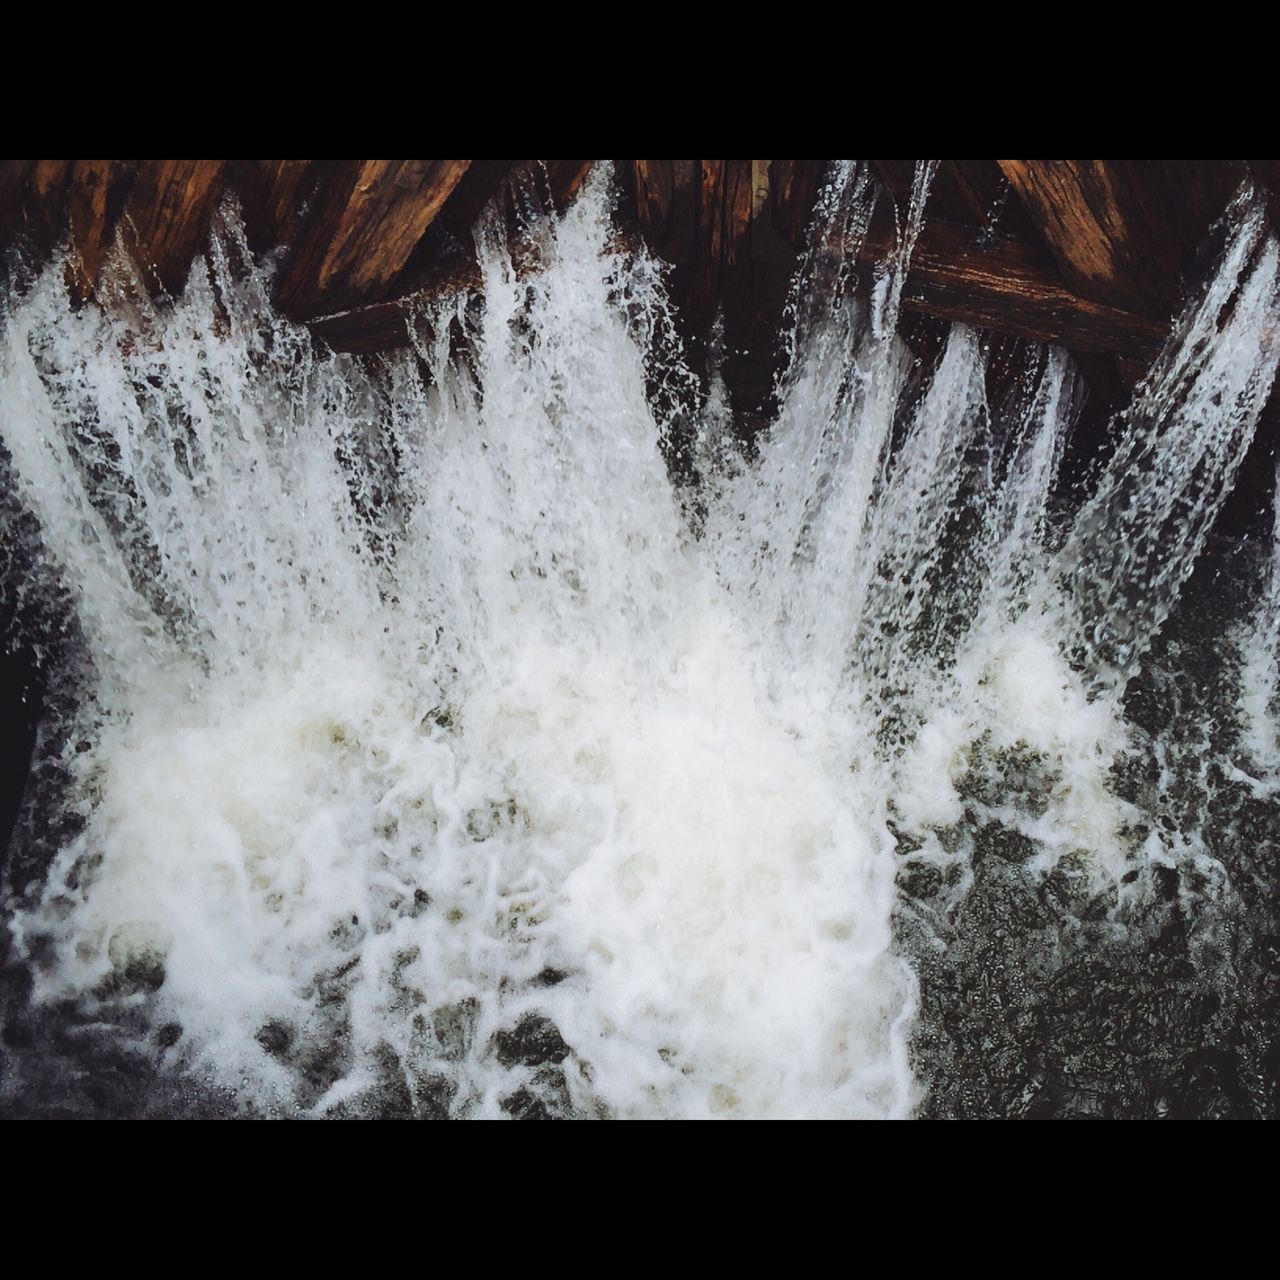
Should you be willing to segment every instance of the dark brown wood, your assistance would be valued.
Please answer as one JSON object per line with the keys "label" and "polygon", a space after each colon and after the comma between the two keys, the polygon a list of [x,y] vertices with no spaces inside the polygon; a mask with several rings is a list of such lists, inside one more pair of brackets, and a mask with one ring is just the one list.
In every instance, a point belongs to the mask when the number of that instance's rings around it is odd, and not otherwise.
{"label": "dark brown wood", "polygon": [[[677,324],[695,368],[712,352],[739,412],[757,414],[769,399],[781,347],[779,336],[788,284],[812,213],[813,204],[826,161],[781,161],[734,159],[670,160],[642,159],[631,163],[631,183],[638,229],[656,256],[670,265],[667,282]],[[718,343],[713,341],[717,317],[724,319]]]}
{"label": "dark brown wood", "polygon": [[[69,232],[73,288],[86,296],[118,225],[152,288],[177,293],[201,247],[220,192],[233,174],[254,249],[294,241],[279,278],[278,300],[289,315],[310,320],[336,343],[378,350],[404,340],[404,297],[458,286],[475,277],[469,233],[485,205],[496,197],[509,230],[516,230],[525,193],[563,210],[581,187],[593,161],[249,161],[152,161],[136,168],[129,161],[0,162],[0,241],[17,236],[45,251]],[[938,170],[903,303],[909,311],[1122,358],[1121,379],[1127,381],[1159,345],[1206,233],[1245,170],[1244,162],[945,161]],[[718,312],[725,316],[725,376],[739,406],[762,403],[775,359],[782,301],[827,162],[776,160],[629,161],[623,188],[634,196],[635,223],[653,251],[672,265],[667,283],[694,362],[699,362]],[[916,161],[875,161],[900,204],[908,195]],[[1254,161],[1248,167],[1274,201],[1280,185],[1280,161]],[[890,238],[882,226],[869,236],[864,257],[887,251]]]}
{"label": "dark brown wood", "polygon": [[823,160],[775,160],[769,161],[770,193],[773,223],[796,251],[802,248],[822,178],[828,162]]}
{"label": "dark brown wood", "polygon": [[514,230],[530,216],[548,207],[562,214],[566,210],[594,165],[595,160],[524,160],[516,162],[504,187],[501,200],[503,214],[510,230]]}
{"label": "dark brown wood", "polygon": [[751,160],[750,255],[755,264],[767,264],[789,273],[796,263],[795,249],[789,239],[779,228],[774,217],[775,201],[772,194],[773,165],[771,160]]}
{"label": "dark brown wood", "polygon": [[492,204],[498,216],[509,220],[507,182],[517,161],[511,160],[472,161],[441,210],[411,254],[404,268],[387,289],[385,299],[390,300],[417,292],[431,285],[440,274],[474,261],[474,228],[486,208]]}
{"label": "dark brown wood", "polygon": [[1208,230],[1221,216],[1248,174],[1247,164],[1238,160],[1186,160],[1131,162],[1159,192],[1166,214],[1175,226],[1184,250],[1192,256],[1203,246]]}
{"label": "dark brown wood", "polygon": [[[1111,351],[1146,359],[1159,349],[1168,325],[1145,316],[1083,298],[1065,287],[1055,271],[1044,267],[1035,251],[1010,240],[983,247],[974,244],[969,228],[926,222],[915,248],[903,294],[903,308],[1021,337],[1056,343],[1083,351]],[[891,252],[892,241],[881,233],[867,237],[860,254],[861,261],[873,261]]]}
{"label": "dark brown wood", "polygon": [[[1152,162],[1080,160],[1000,160],[1001,167],[1048,246],[1067,286],[1079,296],[1157,318],[1167,318],[1178,306],[1183,295],[1184,275],[1212,222],[1226,205],[1215,173],[1192,162]],[[1182,200],[1170,200],[1176,189],[1183,191]]]}
{"label": "dark brown wood", "polygon": [[737,269],[750,259],[750,234],[752,207],[752,166],[749,160],[704,160],[699,161],[697,196],[696,235],[693,282],[688,302],[695,323],[708,323],[718,310],[730,310],[741,294],[742,273]]}
{"label": "dark brown wood", "polygon": [[[1029,218],[997,162],[993,160],[940,160],[927,196],[925,211],[926,218],[970,228],[973,239],[986,243],[996,239],[1011,239],[1023,244],[1028,253],[1037,252],[1048,266],[1053,260],[1040,234]],[[876,160],[870,161],[901,213],[905,213],[912,190],[917,160]]]}
{"label": "dark brown wood", "polygon": [[697,185],[698,164],[697,160],[633,160],[633,167],[637,221],[645,240],[661,258],[674,265],[677,270],[687,269],[692,265],[697,211]]}
{"label": "dark brown wood", "polygon": [[313,176],[313,160],[252,160],[238,163],[232,181],[239,195],[247,241],[254,252],[263,252],[291,243],[298,228],[303,203],[309,188],[308,178]]}
{"label": "dark brown wood", "polygon": [[[436,296],[480,287],[481,275],[469,242],[471,228],[489,202],[500,196],[509,177],[533,182],[544,198],[549,197],[554,207],[563,211],[580,188],[594,161],[534,161],[519,165],[520,174],[514,174],[518,161],[475,162],[447,201],[429,235],[425,236],[384,300],[313,319],[311,328],[335,350],[369,354],[405,346],[408,341],[407,319],[415,299]],[[518,276],[538,269],[537,246],[513,237],[510,248]],[[440,234],[459,242],[466,240],[465,252],[441,253]],[[510,230],[514,229],[511,203],[508,197],[502,210]]]}
{"label": "dark brown wood", "polygon": [[381,300],[405,267],[413,251],[469,167],[468,160],[368,160],[351,163],[328,184],[300,233],[297,248],[287,263],[277,289],[277,303],[294,319],[308,319],[340,304],[352,306]]}
{"label": "dark brown wood", "polygon": [[1122,389],[1126,396],[1135,388],[1137,384],[1146,374],[1150,367],[1150,360],[1139,357],[1118,354],[1115,358],[1117,373]]}
{"label": "dark brown wood", "polygon": [[1248,160],[1247,165],[1251,176],[1262,187],[1271,221],[1273,231],[1280,237],[1280,160]]}
{"label": "dark brown wood", "polygon": [[62,238],[66,224],[65,195],[72,164],[71,160],[36,160],[31,167],[21,215],[20,229],[40,254],[48,254]]}
{"label": "dark brown wood", "polygon": [[24,198],[34,161],[26,160],[0,160],[0,252],[8,248],[20,222]]}
{"label": "dark brown wood", "polygon": [[[988,227],[1000,198],[1000,170],[990,161],[990,172],[980,162],[970,161],[940,160],[927,196],[928,215],[978,230]],[[916,160],[874,161],[878,170],[889,186],[896,202],[904,208],[912,190]]]}
{"label": "dark brown wood", "polygon": [[1129,357],[1115,357],[1107,353],[1088,351],[1072,350],[1071,355],[1085,380],[1089,390],[1091,400],[1101,400],[1108,406],[1115,407],[1126,400],[1133,384],[1127,381],[1124,372],[1118,367],[1122,360],[1126,366],[1140,363],[1145,371],[1146,361],[1136,361]]}
{"label": "dark brown wood", "polygon": [[120,224],[125,242],[150,290],[176,295],[183,289],[194,257],[203,249],[215,208],[224,188],[230,162],[223,160],[167,160],[142,162],[130,190]]}
{"label": "dark brown wood", "polygon": [[398,298],[309,321],[309,328],[334,351],[362,354],[371,354],[399,349],[409,345],[408,319],[410,314],[410,299]]}
{"label": "dark brown wood", "polygon": [[548,178],[553,204],[558,212],[564,212],[577,194],[595,162],[594,160],[546,160]]}
{"label": "dark brown wood", "polygon": [[[970,207],[981,213],[980,220],[975,224],[988,237],[1009,238],[1044,247],[1038,232],[996,161],[989,159],[974,160],[945,160],[941,162],[940,176],[954,170],[957,182],[968,189]],[[949,216],[942,212],[944,219]]]}
{"label": "dark brown wood", "polygon": [[[407,321],[415,304],[482,287],[483,279],[478,262],[473,257],[439,270],[412,295],[402,296],[316,318],[309,322],[310,329],[336,351],[367,354],[388,351],[409,345]],[[524,278],[541,268],[543,261],[537,244],[524,238],[511,243],[512,262],[517,278]],[[640,246],[632,237],[616,232],[608,246],[610,253],[636,253]]]}
{"label": "dark brown wood", "polygon": [[917,162],[913,160],[874,160],[870,162],[897,205],[904,206],[909,199],[912,188],[915,167]]}
{"label": "dark brown wood", "polygon": [[433,225],[452,236],[469,244],[472,229],[484,210],[497,196],[517,161],[508,160],[473,160],[453,190]]}
{"label": "dark brown wood", "polygon": [[119,218],[139,163],[131,160],[75,160],[68,192],[68,222],[70,253],[67,265],[68,286],[77,301],[83,302],[92,294],[102,262],[112,242]]}

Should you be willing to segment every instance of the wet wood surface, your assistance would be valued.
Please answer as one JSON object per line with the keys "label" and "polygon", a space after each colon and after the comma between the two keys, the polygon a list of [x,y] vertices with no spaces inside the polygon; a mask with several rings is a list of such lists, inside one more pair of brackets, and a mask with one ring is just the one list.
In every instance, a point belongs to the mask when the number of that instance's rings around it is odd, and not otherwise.
{"label": "wet wood surface", "polygon": [[353,306],[379,300],[404,267],[415,248],[470,166],[468,160],[367,160],[344,164],[320,193],[298,236],[277,287],[277,302],[289,316],[300,321],[340,306]]}
{"label": "wet wood surface", "polygon": [[[0,248],[19,248],[29,261],[67,246],[69,282],[77,299],[88,298],[118,233],[137,260],[152,293],[180,291],[225,189],[236,191],[251,249],[278,251],[277,302],[286,314],[349,350],[381,350],[407,341],[403,320],[410,298],[474,277],[473,230],[488,208],[516,242],[527,204],[566,208],[593,169],[588,160],[161,160],[22,160],[0,162]],[[1171,316],[1213,247],[1213,224],[1246,174],[1262,186],[1280,223],[1280,161],[947,160],[940,163],[926,206],[926,222],[903,295],[906,310],[1022,338],[1050,341],[1116,362],[1105,376],[1095,360],[1093,382],[1129,384],[1162,340]],[[665,263],[672,303],[695,366],[718,359],[741,404],[754,412],[764,406],[776,368],[785,301],[829,162],[824,160],[636,160],[616,163],[619,222]],[[867,161],[902,214],[916,161]],[[862,259],[890,251],[891,235],[870,236]]]}
{"label": "wet wood surface", "polygon": [[204,249],[213,215],[226,183],[230,162],[223,160],[166,160],[141,162],[131,186],[121,218],[122,235],[149,288],[171,295],[178,295],[185,285],[194,257]]}
{"label": "wet wood surface", "polygon": [[[1154,355],[1166,335],[1167,325],[1141,314],[1091,300],[1070,290],[1034,250],[1010,240],[984,245],[974,241],[968,229],[938,222],[925,223],[912,256],[903,295],[903,308],[1023,338],[1052,342],[1085,352],[1109,352],[1141,357]],[[859,251],[859,260],[868,264],[884,259],[893,248],[892,239],[869,236]]]}

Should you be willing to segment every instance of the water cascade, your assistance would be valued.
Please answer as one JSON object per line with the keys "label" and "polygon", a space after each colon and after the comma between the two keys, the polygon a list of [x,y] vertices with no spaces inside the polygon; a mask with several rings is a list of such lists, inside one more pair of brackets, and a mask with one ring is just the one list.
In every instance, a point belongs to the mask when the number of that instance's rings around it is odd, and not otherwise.
{"label": "water cascade", "polygon": [[[72,306],[60,262],[6,302],[0,341],[0,470],[6,538],[25,554],[24,616],[45,626],[55,685],[6,879],[6,1030],[0,1100],[18,1114],[85,1113],[103,1101],[126,1114],[500,1116],[896,1116],[980,1113],[964,1047],[991,1038],[963,993],[1002,975],[1010,1038],[985,1095],[995,1112],[1163,1114],[1199,1088],[1206,1109],[1267,1110],[1267,937],[1274,939],[1280,530],[1266,566],[1245,556],[1212,581],[1234,585],[1216,613],[1196,576],[1280,363],[1280,250],[1248,188],[1227,213],[1217,268],[1189,303],[1076,502],[1058,484],[1084,390],[1064,350],[1030,346],[1014,393],[990,403],[980,333],[956,323],[930,366],[897,333],[903,284],[934,172],[921,166],[892,257],[875,269],[850,266],[877,196],[866,170],[848,163],[824,187],[790,306],[789,356],[769,428],[745,449],[715,379],[707,393],[679,360],[658,262],[613,241],[609,174],[596,173],[566,213],[530,221],[541,269],[520,274],[495,223],[481,225],[479,289],[422,305],[411,349],[373,362],[326,353],[270,306],[271,260],[255,262],[229,205],[179,300],[150,304],[122,252],[108,266],[108,305]],[[1072,1057],[1080,995],[1167,952],[1183,968],[1161,988],[1177,1010],[1101,1062]],[[1227,1065],[1181,1052],[1185,1003],[1198,1027],[1245,1027]],[[1128,1052],[1154,1083],[1124,1093]]]}

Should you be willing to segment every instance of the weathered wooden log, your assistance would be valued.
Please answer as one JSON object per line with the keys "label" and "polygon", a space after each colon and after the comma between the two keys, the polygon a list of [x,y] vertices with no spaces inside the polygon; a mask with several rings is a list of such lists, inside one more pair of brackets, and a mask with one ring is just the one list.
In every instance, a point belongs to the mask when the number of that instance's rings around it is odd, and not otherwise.
{"label": "weathered wooden log", "polygon": [[[474,277],[468,233],[483,207],[508,183],[507,214],[512,216],[524,190],[563,208],[590,170],[591,161],[246,162],[157,160],[138,167],[126,161],[0,162],[0,241],[14,235],[44,250],[70,231],[73,288],[86,295],[118,223],[152,287],[177,293],[203,240],[224,181],[234,174],[252,245],[258,249],[294,239],[277,294],[288,315],[317,320],[317,331],[367,350],[404,342],[403,305],[370,309],[407,295],[448,289],[450,277]],[[952,161],[941,165],[930,198],[930,213],[905,290],[906,309],[1089,351],[1117,353],[1134,370],[1158,347],[1197,242],[1244,167],[1226,162],[1003,162]],[[825,161],[636,160],[627,176],[635,195],[636,223],[650,246],[673,266],[668,284],[696,356],[718,310],[725,314],[730,381],[767,384],[786,279],[790,276]],[[915,162],[876,161],[902,197]],[[1280,185],[1277,161],[1250,164],[1273,198]],[[1001,200],[1026,220],[1030,238],[1009,238]],[[888,251],[887,237],[872,235],[863,257]],[[967,225],[952,225],[936,214],[955,211]],[[1038,219],[1036,231],[1022,205],[1024,196]]]}
{"label": "weathered wooden log", "polygon": [[739,273],[735,270],[750,260],[750,232],[752,205],[752,176],[750,160],[705,160],[700,160],[697,193],[697,240],[692,285],[687,304],[695,320],[709,320],[718,308],[731,306],[734,299],[726,298],[726,290],[738,294]]}
{"label": "weathered wooden log", "polygon": [[592,160],[522,160],[515,163],[500,190],[497,202],[499,214],[506,223],[509,233],[514,235],[532,217],[547,209],[561,214],[569,207],[596,162]]}
{"label": "weathered wooden log", "polygon": [[409,325],[413,297],[398,298],[314,319],[307,326],[333,350],[340,353],[373,354],[404,348],[410,344]]}
{"label": "weathered wooden log", "polygon": [[47,255],[61,239],[66,225],[65,197],[72,164],[71,160],[37,160],[28,164],[16,230],[40,255]]}
{"label": "weathered wooden log", "polygon": [[646,241],[665,260],[677,264],[688,262],[692,256],[697,201],[696,188],[698,162],[694,160],[637,160],[632,161],[637,221]]}
{"label": "weathered wooden log", "polygon": [[277,286],[277,302],[293,319],[308,319],[340,305],[352,306],[380,300],[403,269],[413,251],[469,167],[468,160],[367,160],[350,163],[329,182],[298,235],[298,242]]}
{"label": "weathered wooden log", "polygon": [[252,160],[237,163],[232,181],[240,197],[246,235],[250,248],[255,252],[267,251],[291,243],[298,228],[303,203],[309,191],[314,162],[309,160]]}
{"label": "weathered wooden log", "polygon": [[698,160],[636,159],[631,162],[631,184],[634,195],[635,226],[644,240],[658,257],[670,266],[666,285],[680,313],[691,288],[695,259],[698,200]]}
{"label": "weathered wooden log", "polygon": [[802,249],[820,184],[828,163],[826,160],[776,160],[769,161],[769,184],[773,223],[780,233],[784,235],[794,250]]}
{"label": "weathered wooden log", "polygon": [[[976,185],[969,173],[962,173],[954,161],[941,161],[929,190],[928,202],[931,215],[979,229],[987,223],[995,197],[994,189],[987,194]],[[873,160],[872,164],[898,204],[905,207],[911,193],[917,160]]]}
{"label": "weathered wooden log", "polygon": [[[414,293],[316,318],[309,322],[310,329],[335,351],[370,354],[397,349],[409,345],[408,321],[414,307],[424,302],[480,288],[483,277],[478,262],[472,258],[440,269]],[[513,243],[511,253],[516,278],[525,278],[542,268],[543,262],[538,246],[526,240]],[[615,253],[634,253],[639,247],[633,238],[618,232],[610,239],[608,250]]]}
{"label": "weathered wooden log", "polygon": [[[454,238],[468,241],[473,227],[489,203],[495,198],[518,160],[473,160],[452,192],[433,225]],[[410,270],[415,266],[411,260]]]}
{"label": "weathered wooden log", "polygon": [[[989,237],[1011,238],[1029,245],[1041,245],[1040,236],[994,160],[940,160],[926,203],[927,216],[974,228]],[[905,208],[911,192],[917,160],[873,160],[872,164],[899,206]]]}
{"label": "weathered wooden log", "polygon": [[647,242],[661,253],[664,249],[672,260],[683,259],[692,247],[698,165],[696,160],[639,159],[632,161],[637,219]]}
{"label": "weathered wooden log", "polygon": [[19,225],[24,197],[34,162],[27,160],[0,160],[0,251],[7,249]]}
{"label": "weathered wooden log", "polygon": [[442,273],[474,261],[473,228],[487,206],[496,201],[501,205],[507,182],[518,160],[495,160],[491,161],[472,161],[441,210],[411,254],[403,269],[386,290],[384,300],[389,301],[416,293],[432,284]]}
{"label": "weathered wooden log", "polygon": [[230,162],[223,160],[166,160],[142,162],[130,190],[120,224],[126,244],[151,290],[176,295],[183,289],[194,257],[203,249],[214,211],[225,185]]}
{"label": "weathered wooden log", "polygon": [[110,245],[138,166],[138,161],[114,160],[75,160],[72,171],[68,195],[68,221],[70,255],[67,266],[68,286],[76,299],[82,303],[91,295],[103,260]]}
{"label": "weathered wooden log", "polygon": [[[1069,288],[1081,297],[1160,319],[1169,317],[1179,304],[1183,293],[1183,276],[1212,222],[1224,210],[1233,182],[1224,191],[1216,180],[1216,171],[1192,162],[1183,162],[1177,174],[1160,167],[1167,162],[1048,160],[1000,160],[1001,167],[1045,241]],[[1182,200],[1167,199],[1170,180],[1178,180]]]}
{"label": "weathered wooden log", "polygon": [[[969,228],[927,221],[917,242],[903,292],[903,308],[1020,337],[1056,343],[1082,351],[1110,351],[1147,359],[1158,350],[1167,332],[1167,323],[1082,297],[1067,288],[1052,268],[1046,268],[1035,250],[1012,240],[979,245]],[[869,236],[858,251],[861,262],[880,260],[893,250],[891,239],[881,234]]]}
{"label": "weathered wooden log", "polygon": [[536,249],[513,236],[516,228],[515,206],[520,188],[528,183],[539,199],[562,213],[580,188],[595,161],[474,161],[441,212],[381,301],[312,319],[312,329],[336,350],[369,353],[403,346],[408,342],[407,319],[412,301],[478,287],[481,275],[470,242],[473,226],[487,205],[496,198],[511,235],[512,257],[519,275],[536,269]]}
{"label": "weathered wooden log", "polygon": [[552,160],[544,162],[547,167],[547,177],[553,205],[558,212],[563,212],[573,200],[595,163],[595,160]]}
{"label": "weathered wooden log", "polygon": [[1272,228],[1276,235],[1280,237],[1280,160],[1251,160],[1247,162],[1250,174],[1263,190],[1272,224]]}

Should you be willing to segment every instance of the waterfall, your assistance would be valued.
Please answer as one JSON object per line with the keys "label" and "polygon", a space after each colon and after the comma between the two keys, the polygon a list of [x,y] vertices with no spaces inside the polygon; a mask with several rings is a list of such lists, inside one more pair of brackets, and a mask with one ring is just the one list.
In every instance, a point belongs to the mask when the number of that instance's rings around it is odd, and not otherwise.
{"label": "waterfall", "polygon": [[[1165,749],[1137,732],[1126,697],[1184,590],[1242,461],[1280,362],[1280,254],[1251,192],[1237,198],[1218,265],[1114,428],[1114,447],[1077,512],[1056,507],[1057,475],[1083,396],[1068,354],[1029,350],[1019,396],[989,404],[981,335],[955,324],[930,368],[899,337],[899,306],[933,171],[921,165],[891,259],[875,270],[850,267],[879,193],[864,168],[844,164],[822,192],[797,288],[777,414],[751,454],[739,448],[722,384],[705,397],[670,345],[671,317],[655,261],[613,246],[610,177],[595,174],[566,214],[535,219],[541,270],[520,278],[497,223],[480,225],[480,289],[418,308],[412,349],[371,362],[325,352],[271,308],[271,265],[255,262],[229,206],[179,301],[151,305],[119,250],[107,269],[112,306],[72,307],[58,261],[6,306],[0,345],[0,473],[35,524],[8,521],[31,566],[28,592],[64,600],[67,701],[40,741],[56,780],[30,796],[22,833],[39,874],[9,880],[3,905],[27,1046],[7,1050],[6,1104],[74,1090],[75,1057],[48,1047],[49,1026],[91,1058],[109,1046],[147,1086],[134,1110],[180,1110],[192,1096],[247,1115],[910,1116],[925,1104],[932,1080],[926,956],[944,953],[997,835],[1003,861],[1034,893],[1070,874],[1084,904],[1060,906],[1064,939],[1096,916],[1119,938],[1159,896],[1161,870],[1216,862],[1212,848],[1161,836],[1155,801],[1116,783],[1134,753]],[[1273,718],[1280,570],[1273,566],[1238,664],[1255,757]],[[665,450],[677,413],[700,421],[698,512],[669,476]]]}

